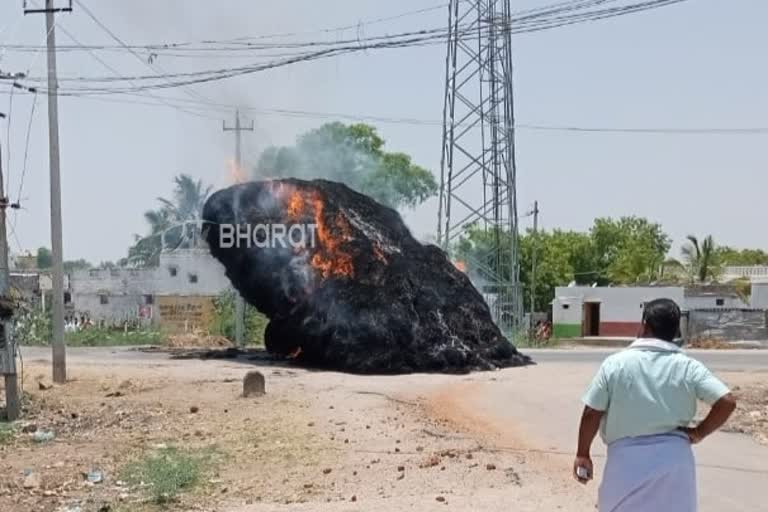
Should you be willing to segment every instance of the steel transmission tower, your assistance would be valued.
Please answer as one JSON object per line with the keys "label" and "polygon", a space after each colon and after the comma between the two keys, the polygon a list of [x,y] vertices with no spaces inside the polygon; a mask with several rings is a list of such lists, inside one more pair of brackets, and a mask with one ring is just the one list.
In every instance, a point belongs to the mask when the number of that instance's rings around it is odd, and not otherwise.
{"label": "steel transmission tower", "polygon": [[512,50],[509,30],[511,19],[510,0],[450,0],[448,49],[447,53],[440,196],[438,227],[438,243],[448,252],[469,227],[484,230],[487,252],[468,263],[470,268],[476,269],[483,293],[500,328],[509,335],[521,327],[523,314],[522,295],[519,284],[518,245],[518,217],[517,213]]}

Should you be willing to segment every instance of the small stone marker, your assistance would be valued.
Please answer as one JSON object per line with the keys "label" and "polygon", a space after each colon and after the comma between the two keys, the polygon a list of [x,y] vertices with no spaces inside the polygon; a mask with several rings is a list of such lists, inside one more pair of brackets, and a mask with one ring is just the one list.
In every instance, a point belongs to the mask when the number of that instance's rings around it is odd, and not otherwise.
{"label": "small stone marker", "polygon": [[249,371],[243,379],[243,397],[258,396],[265,394],[265,379],[262,373],[255,371]]}

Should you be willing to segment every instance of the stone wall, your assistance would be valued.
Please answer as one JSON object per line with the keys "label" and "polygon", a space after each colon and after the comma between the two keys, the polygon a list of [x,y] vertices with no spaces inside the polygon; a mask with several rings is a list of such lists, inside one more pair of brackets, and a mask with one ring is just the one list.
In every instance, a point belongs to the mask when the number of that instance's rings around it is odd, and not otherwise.
{"label": "stone wall", "polygon": [[760,309],[697,309],[688,311],[686,330],[686,339],[691,340],[717,340],[729,342],[755,342],[768,347],[768,311]]}
{"label": "stone wall", "polygon": [[[194,317],[198,302],[206,297],[204,311],[209,311],[211,299],[231,288],[222,265],[205,250],[195,249],[186,249],[161,253],[159,266],[145,269],[132,269],[126,268],[81,270],[72,274],[72,298],[74,314],[89,316],[92,320],[119,324],[136,321],[143,323],[185,325],[200,325],[209,323],[209,319],[200,320]],[[158,303],[162,297],[172,297],[171,301],[186,305],[189,318],[162,319]],[[166,305],[166,311],[174,310]]]}

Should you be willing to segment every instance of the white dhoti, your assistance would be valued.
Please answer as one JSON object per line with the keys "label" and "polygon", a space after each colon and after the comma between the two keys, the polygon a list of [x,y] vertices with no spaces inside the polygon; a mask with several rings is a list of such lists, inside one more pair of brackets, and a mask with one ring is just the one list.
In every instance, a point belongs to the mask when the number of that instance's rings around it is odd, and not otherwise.
{"label": "white dhoti", "polygon": [[680,433],[665,434],[621,439],[608,445],[607,459],[602,482],[599,489],[599,512],[697,512],[697,496],[695,466],[693,454],[687,435]]}

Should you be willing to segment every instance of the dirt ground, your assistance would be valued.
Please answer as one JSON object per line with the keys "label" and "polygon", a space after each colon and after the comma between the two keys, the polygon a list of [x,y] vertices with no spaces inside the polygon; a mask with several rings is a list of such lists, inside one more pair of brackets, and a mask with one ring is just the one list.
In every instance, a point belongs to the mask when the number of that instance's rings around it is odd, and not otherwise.
{"label": "dirt ground", "polygon": [[724,428],[724,431],[747,434],[753,436],[760,444],[768,445],[768,382],[755,382],[742,386],[734,386],[733,391],[738,401],[738,406],[732,417]]}
{"label": "dirt ground", "polygon": [[[24,385],[28,403],[16,435],[0,445],[0,510],[18,512],[145,512],[165,509],[148,501],[143,490],[121,481],[121,471],[127,464],[163,447],[173,446],[197,452],[212,450],[217,454],[201,484],[172,502],[169,509],[182,511],[269,512],[293,510],[366,511],[470,509],[497,510],[593,510],[594,496],[572,481],[561,460],[553,461],[548,454],[498,437],[493,427],[466,409],[466,400],[457,400],[457,394],[470,390],[478,378],[486,385],[496,379],[492,373],[466,376],[417,375],[397,377],[366,377],[253,364],[226,360],[170,360],[160,354],[126,359],[80,361],[70,367],[70,382],[64,386],[49,386],[49,365],[40,359],[26,362]],[[768,422],[768,390],[747,384],[737,390],[745,405],[734,427],[766,441]],[[266,377],[267,395],[253,398],[241,397],[243,375],[250,370],[260,370]],[[52,431],[56,438],[47,442],[35,442],[34,432]],[[104,475],[103,483],[90,483],[84,476],[96,470]]]}

